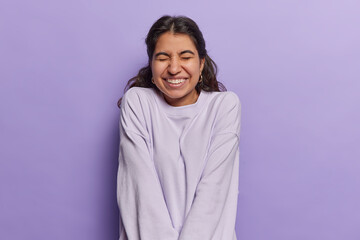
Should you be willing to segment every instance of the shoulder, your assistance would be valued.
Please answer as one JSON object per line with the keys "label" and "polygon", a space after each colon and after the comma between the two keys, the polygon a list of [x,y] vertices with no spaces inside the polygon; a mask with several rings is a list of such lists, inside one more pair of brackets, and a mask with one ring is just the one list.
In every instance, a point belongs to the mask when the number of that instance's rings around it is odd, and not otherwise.
{"label": "shoulder", "polygon": [[133,87],[129,89],[128,89],[123,96],[124,101],[125,100],[129,100],[141,98],[148,97],[153,94],[154,94],[154,89],[150,88],[137,87]]}
{"label": "shoulder", "polygon": [[126,91],[122,98],[121,104],[121,108],[125,107],[127,105],[136,106],[140,106],[144,104],[149,102],[153,97],[154,93],[155,95],[154,89],[150,88],[136,87],[132,87]]}
{"label": "shoulder", "polygon": [[154,100],[155,90],[151,88],[133,87],[126,91],[122,98],[120,108],[120,114],[122,118],[135,118],[143,122],[149,115],[154,107]]}
{"label": "shoulder", "polygon": [[238,134],[240,130],[241,112],[241,103],[238,96],[234,92],[229,91],[225,92],[215,92],[207,93],[209,100],[207,106],[207,111],[206,111],[209,116],[214,116],[214,121],[215,119],[214,126],[215,132],[232,132]]}
{"label": "shoulder", "polygon": [[232,110],[240,111],[241,109],[241,103],[236,93],[229,91],[225,92],[211,92],[205,93],[209,95],[208,98],[209,98],[208,105],[213,109],[215,108],[219,113],[219,114],[228,112]]}
{"label": "shoulder", "polygon": [[148,88],[134,87],[127,90],[123,96],[120,107],[120,126],[124,129],[140,134],[145,137],[146,122],[148,121],[151,110],[149,106],[152,106],[152,100],[151,99],[153,94],[155,94],[155,90]]}
{"label": "shoulder", "polygon": [[220,95],[219,97],[221,100],[223,104],[225,104],[233,106],[241,106],[241,104],[238,96],[234,92],[228,91],[226,92],[220,92],[219,95]]}

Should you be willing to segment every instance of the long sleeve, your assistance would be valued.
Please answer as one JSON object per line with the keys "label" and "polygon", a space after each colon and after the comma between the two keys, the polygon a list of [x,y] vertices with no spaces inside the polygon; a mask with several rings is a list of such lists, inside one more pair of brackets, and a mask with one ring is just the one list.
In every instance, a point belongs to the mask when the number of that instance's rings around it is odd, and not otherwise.
{"label": "long sleeve", "polygon": [[213,136],[211,140],[206,164],[199,183],[196,190],[194,201],[186,219],[180,234],[179,240],[232,240],[237,238],[234,234],[235,225],[238,187],[239,136],[240,128],[240,103],[236,95],[229,94],[221,113],[215,123]]}
{"label": "long sleeve", "polygon": [[150,141],[145,124],[145,120],[139,98],[134,92],[128,91],[123,98],[121,107],[120,124],[120,137],[119,164],[117,182],[117,195],[120,212],[121,221],[120,232],[127,236],[120,236],[120,239],[139,240],[177,240],[179,234],[173,227],[169,213],[167,209],[161,186],[156,171],[152,157]]}

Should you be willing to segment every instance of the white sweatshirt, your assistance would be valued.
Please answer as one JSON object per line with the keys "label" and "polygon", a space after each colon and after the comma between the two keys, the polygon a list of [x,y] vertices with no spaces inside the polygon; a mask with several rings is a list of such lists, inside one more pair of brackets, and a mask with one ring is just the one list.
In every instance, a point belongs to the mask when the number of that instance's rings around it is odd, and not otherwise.
{"label": "white sweatshirt", "polygon": [[159,92],[151,88],[143,88],[133,87],[126,92],[122,100],[120,118],[120,141],[117,191],[118,203],[120,211],[120,240],[236,240],[235,227],[238,191],[240,112],[241,107],[237,95],[231,92],[201,92],[196,103],[179,107],[174,107],[167,104]]}

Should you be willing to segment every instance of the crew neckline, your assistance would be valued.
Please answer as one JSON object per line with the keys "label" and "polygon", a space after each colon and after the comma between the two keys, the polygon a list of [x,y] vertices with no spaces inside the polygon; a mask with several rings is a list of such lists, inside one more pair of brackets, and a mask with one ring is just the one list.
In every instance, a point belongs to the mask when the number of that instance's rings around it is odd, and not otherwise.
{"label": "crew neckline", "polygon": [[208,93],[204,91],[200,91],[197,101],[194,103],[182,106],[173,106],[167,103],[161,92],[154,89],[152,90],[155,92],[155,96],[156,101],[161,109],[168,114],[173,116],[180,115],[195,114],[200,110],[204,103],[206,98],[206,96]]}

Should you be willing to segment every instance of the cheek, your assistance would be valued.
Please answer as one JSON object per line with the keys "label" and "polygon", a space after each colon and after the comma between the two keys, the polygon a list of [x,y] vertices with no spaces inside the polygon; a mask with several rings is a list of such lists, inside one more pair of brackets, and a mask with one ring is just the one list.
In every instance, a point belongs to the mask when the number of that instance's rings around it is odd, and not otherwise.
{"label": "cheek", "polygon": [[184,67],[184,69],[193,75],[201,74],[200,73],[200,64],[198,63],[188,63],[190,64],[185,64]]}
{"label": "cheek", "polygon": [[158,63],[153,64],[151,65],[151,69],[153,74],[153,76],[157,76],[157,77],[163,73],[165,71],[166,67],[165,68],[164,64]]}

